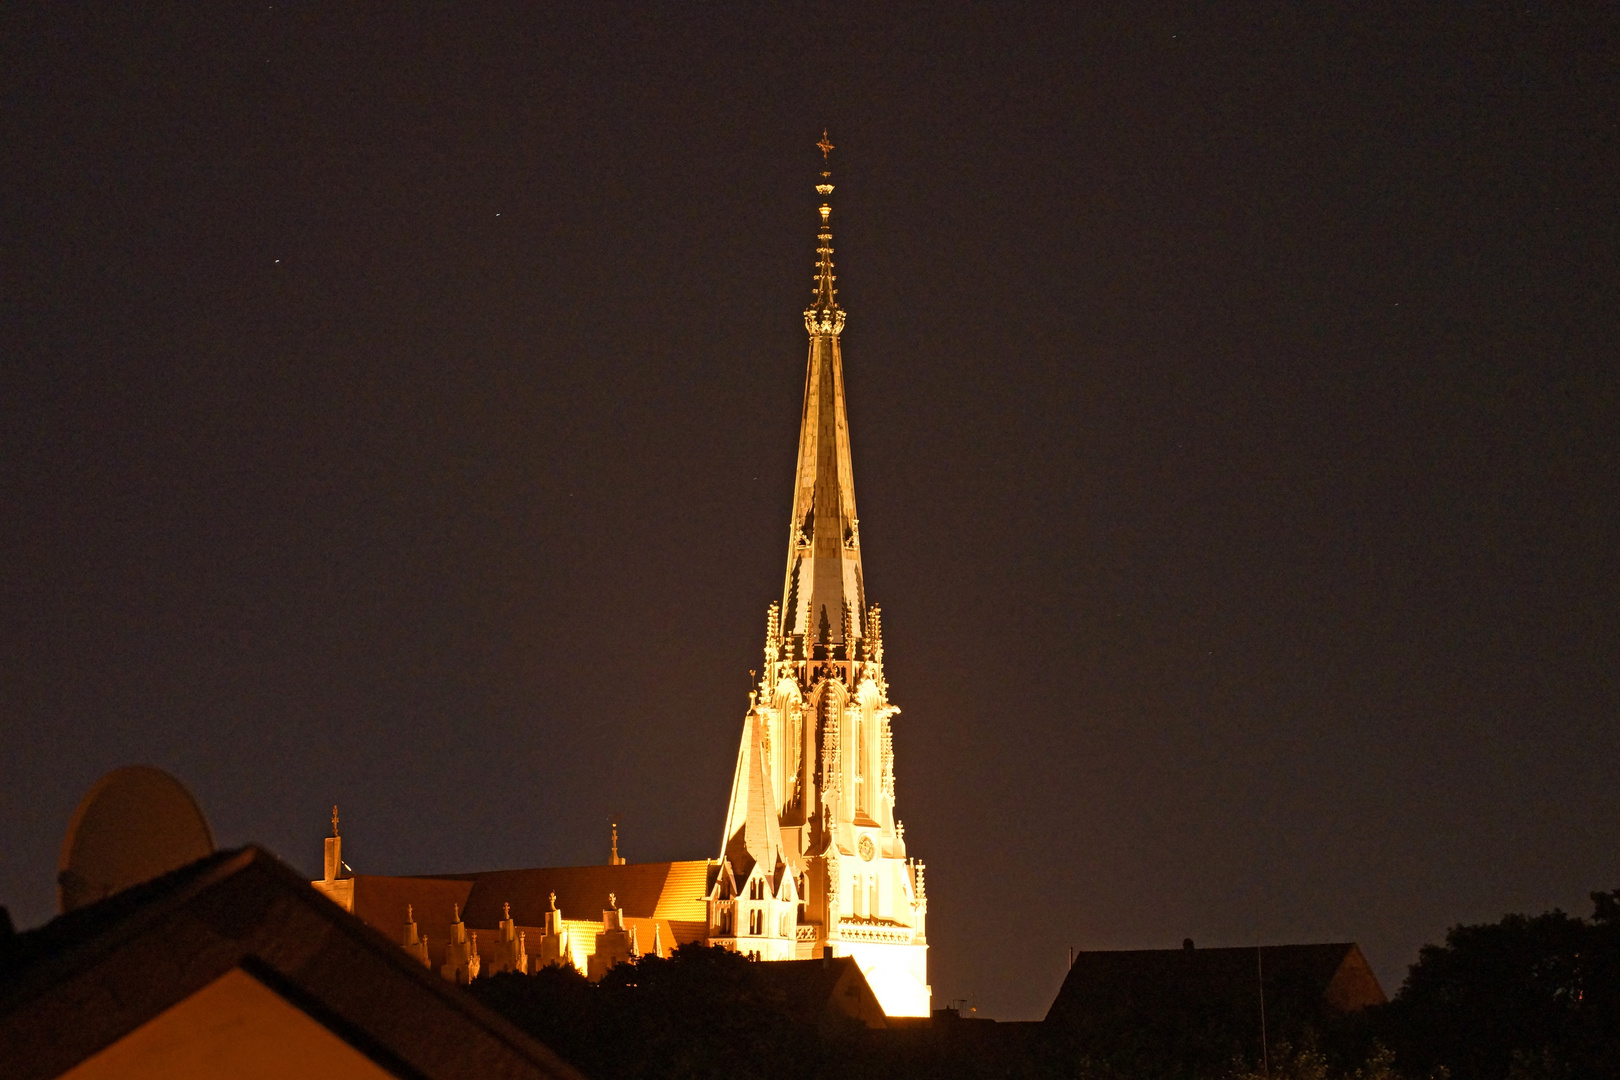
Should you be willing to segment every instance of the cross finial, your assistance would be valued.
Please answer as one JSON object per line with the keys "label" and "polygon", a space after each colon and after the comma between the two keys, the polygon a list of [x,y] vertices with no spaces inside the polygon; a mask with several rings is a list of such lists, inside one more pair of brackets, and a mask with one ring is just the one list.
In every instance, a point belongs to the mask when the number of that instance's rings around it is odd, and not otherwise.
{"label": "cross finial", "polygon": [[407,905],[407,922],[413,921],[413,905],[409,903]]}
{"label": "cross finial", "polygon": [[824,158],[824,163],[826,163],[831,150],[835,148],[829,141],[827,130],[824,128],[823,134],[820,140],[815,146],[823,152]]}
{"label": "cross finial", "polygon": [[555,891],[550,891],[550,907],[552,911],[556,910],[556,895]]}
{"label": "cross finial", "polygon": [[332,815],[333,837],[339,836],[339,822],[338,807],[334,804],[332,811]]}
{"label": "cross finial", "polygon": [[504,916],[506,920],[510,921],[510,902],[503,903],[504,911]]}
{"label": "cross finial", "polygon": [[617,909],[616,894],[610,892],[609,899],[610,909]]}

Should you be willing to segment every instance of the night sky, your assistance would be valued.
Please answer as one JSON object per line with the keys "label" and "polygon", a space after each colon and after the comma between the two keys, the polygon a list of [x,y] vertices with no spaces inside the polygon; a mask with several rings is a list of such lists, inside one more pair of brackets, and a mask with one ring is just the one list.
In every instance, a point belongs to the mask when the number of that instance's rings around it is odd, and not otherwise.
{"label": "night sky", "polygon": [[24,927],[53,914],[56,852],[74,804],[104,770],[139,761],[170,769],[200,797],[222,845],[259,841],[314,875],[333,802],[342,807],[346,859],[361,873],[444,872],[605,861],[611,813],[632,861],[715,856],[767,605],[780,597],[805,356],[822,128],[833,140],[835,243],[867,592],[884,610],[901,816],[928,871],[930,970],[936,1005],[960,997],[1003,1019],[1041,1016],[1062,977],[1066,949],[1357,939],[1392,993],[1418,948],[1454,923],[1586,902],[1620,882],[1620,22],[1615,6],[1393,6],[1330,19],[1292,7],[961,8],[447,5],[434,11],[279,2],[272,6],[9,5],[0,21],[0,897]]}

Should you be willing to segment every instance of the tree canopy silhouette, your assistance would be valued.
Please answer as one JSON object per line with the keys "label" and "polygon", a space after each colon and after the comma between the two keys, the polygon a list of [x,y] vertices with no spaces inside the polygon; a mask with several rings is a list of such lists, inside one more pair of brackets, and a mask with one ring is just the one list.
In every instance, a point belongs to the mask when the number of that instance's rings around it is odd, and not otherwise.
{"label": "tree canopy silhouette", "polygon": [[1454,926],[1443,945],[1425,945],[1395,999],[1370,1020],[1378,1035],[1395,1049],[1399,1068],[1409,1076],[1426,1076],[1444,1067],[1454,1080],[1526,1080],[1620,1076],[1620,891],[1591,894],[1595,909],[1589,921],[1555,910],[1536,916],[1510,915],[1493,924]]}

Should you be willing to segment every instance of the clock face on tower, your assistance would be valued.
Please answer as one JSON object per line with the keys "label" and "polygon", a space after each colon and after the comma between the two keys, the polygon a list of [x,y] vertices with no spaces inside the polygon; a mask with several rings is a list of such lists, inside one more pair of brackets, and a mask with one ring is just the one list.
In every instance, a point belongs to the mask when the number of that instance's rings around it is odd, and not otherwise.
{"label": "clock face on tower", "polygon": [[866,861],[870,861],[874,858],[875,850],[874,845],[870,837],[863,835],[860,839],[858,845],[858,850],[861,858]]}

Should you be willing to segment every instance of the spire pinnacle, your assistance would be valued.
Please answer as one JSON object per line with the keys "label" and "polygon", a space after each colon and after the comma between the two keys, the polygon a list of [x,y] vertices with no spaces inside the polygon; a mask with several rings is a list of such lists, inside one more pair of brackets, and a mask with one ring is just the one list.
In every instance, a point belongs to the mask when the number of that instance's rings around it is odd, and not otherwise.
{"label": "spire pinnacle", "polygon": [[617,822],[615,818],[611,824],[611,838],[610,865],[624,865],[626,861],[619,853],[618,846],[618,837]]}
{"label": "spire pinnacle", "polygon": [[824,167],[820,174],[822,180],[814,188],[823,199],[819,209],[821,221],[818,233],[817,261],[813,302],[804,312],[807,331],[813,335],[839,335],[844,325],[847,314],[837,305],[830,221],[832,209],[829,200],[834,189],[828,164],[830,151],[834,149],[824,128],[822,139],[815,145],[824,153]]}

